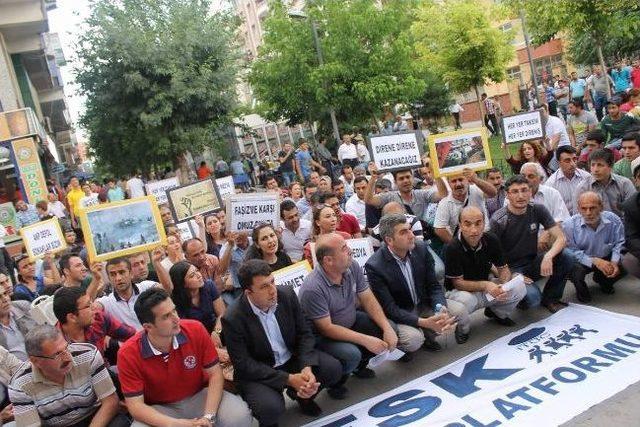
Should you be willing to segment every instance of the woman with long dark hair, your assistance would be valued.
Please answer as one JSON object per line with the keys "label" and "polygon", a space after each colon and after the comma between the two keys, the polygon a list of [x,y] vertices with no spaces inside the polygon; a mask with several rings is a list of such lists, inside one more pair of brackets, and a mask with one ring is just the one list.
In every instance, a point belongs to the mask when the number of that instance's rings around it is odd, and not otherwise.
{"label": "woman with long dark hair", "polygon": [[290,257],[286,253],[281,242],[273,227],[269,223],[264,223],[254,228],[252,234],[252,239],[253,243],[248,247],[244,260],[257,259],[261,259],[267,262],[273,271],[286,267],[292,264]]}
{"label": "woman with long dark hair", "polygon": [[219,253],[222,246],[225,242],[223,225],[220,220],[217,214],[212,214],[205,217],[205,225],[207,249],[207,253],[219,257]]}
{"label": "woman with long dark hair", "polygon": [[303,250],[303,256],[313,267],[313,262],[311,250],[311,243],[316,241],[317,237],[324,234],[336,233],[340,235],[345,239],[349,239],[353,238],[350,234],[336,230],[338,220],[334,210],[331,206],[327,205],[314,206],[312,212],[312,229],[311,240],[304,245]]}

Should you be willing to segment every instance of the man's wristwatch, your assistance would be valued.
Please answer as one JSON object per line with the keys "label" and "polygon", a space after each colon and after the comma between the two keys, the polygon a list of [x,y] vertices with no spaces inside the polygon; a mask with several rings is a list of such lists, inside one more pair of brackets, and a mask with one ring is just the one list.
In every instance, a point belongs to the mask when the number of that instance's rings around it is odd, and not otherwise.
{"label": "man's wristwatch", "polygon": [[214,425],[216,418],[216,414],[214,413],[207,413],[209,414],[204,414],[202,418],[206,419],[212,426]]}

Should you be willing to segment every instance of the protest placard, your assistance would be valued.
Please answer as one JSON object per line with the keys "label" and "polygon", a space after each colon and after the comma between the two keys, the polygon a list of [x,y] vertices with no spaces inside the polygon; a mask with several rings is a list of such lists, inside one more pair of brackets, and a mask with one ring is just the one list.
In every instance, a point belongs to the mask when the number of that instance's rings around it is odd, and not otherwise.
{"label": "protest placard", "polygon": [[542,139],[546,136],[540,110],[521,113],[502,117],[501,122],[501,129],[504,143],[509,144],[531,140]]}
{"label": "protest placard", "polygon": [[9,202],[7,203],[0,204],[0,224],[6,229],[6,234],[3,238],[5,244],[20,240],[19,228],[20,228],[16,215],[16,211],[13,203]]}
{"label": "protest placard", "polygon": [[216,184],[217,184],[220,196],[224,201],[227,196],[235,194],[235,187],[232,176],[225,177],[216,179]]}
{"label": "protest placard", "polygon": [[277,228],[280,222],[279,203],[279,199],[278,194],[270,193],[256,193],[254,194],[238,194],[230,195],[227,200],[226,223],[229,231],[250,231],[259,224],[268,223]]}
{"label": "protest placard", "polygon": [[311,267],[308,261],[304,260],[273,272],[275,284],[279,286],[291,286],[297,294],[301,285],[306,277],[311,271]]}
{"label": "protest placard", "polygon": [[[345,239],[347,246],[351,249],[353,261],[354,259],[362,269],[363,273],[366,277],[364,266],[369,258],[373,255],[374,252],[372,244],[369,238],[360,238],[356,239]],[[315,247],[315,242],[310,242],[310,248],[314,265],[316,265],[317,261]]]}
{"label": "protest placard", "polygon": [[428,140],[429,148],[429,153],[433,167],[434,177],[438,177],[460,173],[463,169],[467,168],[477,171],[488,169],[492,167],[492,163],[487,134],[485,128],[473,128],[452,132],[430,135]]}
{"label": "protest placard", "polygon": [[57,217],[49,220],[39,222],[29,226],[20,229],[20,234],[23,240],[27,254],[32,259],[40,258],[44,256],[46,252],[55,253],[65,249],[67,246]]}
{"label": "protest placard", "polygon": [[147,195],[152,195],[156,197],[158,204],[166,204],[168,200],[167,199],[166,191],[180,186],[179,180],[176,176],[172,178],[164,179],[164,180],[148,182],[145,186]]}
{"label": "protest placard", "polygon": [[416,168],[421,166],[422,141],[421,134],[414,132],[407,132],[388,135],[377,135],[369,137],[369,149],[371,157],[379,171],[390,171],[404,169]]}
{"label": "protest placard", "polygon": [[208,178],[204,180],[167,190],[166,193],[170,208],[176,222],[182,222],[192,218],[198,215],[205,215],[220,209],[222,205],[219,193],[218,188],[213,179]]}
{"label": "protest placard", "polygon": [[177,223],[176,226],[178,229],[180,233],[180,237],[182,242],[184,242],[193,238],[196,237],[196,232],[195,232],[193,227],[192,226],[192,221],[187,221],[185,222]]}

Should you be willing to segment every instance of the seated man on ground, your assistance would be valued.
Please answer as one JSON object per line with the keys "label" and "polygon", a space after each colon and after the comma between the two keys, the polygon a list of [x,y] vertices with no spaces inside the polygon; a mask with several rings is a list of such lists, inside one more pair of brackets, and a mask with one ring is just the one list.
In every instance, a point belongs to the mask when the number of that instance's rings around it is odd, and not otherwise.
{"label": "seated man on ground", "polygon": [[[445,282],[448,290],[448,299],[460,302],[465,308],[468,316],[480,308],[485,308],[484,312],[485,316],[495,319],[497,323],[506,326],[512,326],[516,323],[509,317],[518,304],[526,296],[526,288],[524,282],[511,290],[502,290],[502,285],[512,279],[512,275],[505,261],[505,257],[499,240],[489,232],[484,232],[484,213],[475,207],[470,206],[461,210],[459,226],[460,231],[446,248],[446,278]],[[495,281],[489,280],[492,266],[496,267],[498,275]]]}
{"label": "seated man on ground", "polygon": [[577,298],[581,302],[586,303],[591,301],[591,296],[585,280],[586,275],[593,271],[593,280],[599,284],[603,293],[612,295],[615,291],[612,285],[622,277],[623,273],[620,267],[621,254],[625,241],[623,222],[618,216],[611,212],[603,210],[603,204],[601,196],[594,192],[588,191],[581,194],[578,199],[578,206],[579,214],[574,215],[562,225],[567,242],[567,249],[573,254],[575,261],[571,274],[571,279],[576,289]]}
{"label": "seated man on ground", "polygon": [[9,398],[13,404],[15,420],[18,426],[46,425],[59,426],[129,426],[131,421],[125,416],[118,413],[119,406],[115,388],[101,355],[93,345],[85,343],[68,343],[57,328],[50,325],[42,325],[36,327],[27,334],[25,344],[30,363],[24,363],[13,376],[9,388]]}
{"label": "seated man on ground", "polygon": [[[548,277],[542,293],[534,282],[527,286],[527,295],[518,306],[522,308],[534,307],[541,304],[553,313],[567,306],[561,300],[566,282],[566,277],[572,267],[573,259],[563,250],[566,242],[561,229],[544,206],[531,203],[531,189],[527,180],[523,175],[516,175],[509,178],[505,184],[509,204],[495,212],[491,219],[490,229],[501,243],[510,271],[521,273],[534,281]],[[545,252],[538,252],[538,237],[540,225],[550,233],[551,247]]]}
{"label": "seated man on ground", "polygon": [[[317,262],[314,269],[305,279],[299,293],[301,304],[307,318],[312,321],[317,332],[317,348],[333,356],[342,363],[342,380],[328,391],[330,395],[339,396],[344,394],[344,384],[351,373],[361,378],[371,378],[375,376],[375,372],[366,367],[370,358],[385,351],[395,349],[397,342],[397,335],[371,290],[366,283],[362,269],[352,257],[351,252],[343,237],[334,233],[319,236],[316,242],[316,256]],[[357,301],[360,306],[358,310]]]}
{"label": "seated man on ground", "polygon": [[303,413],[312,416],[319,416],[322,410],[313,400],[322,387],[330,387],[338,382],[342,375],[342,365],[334,357],[315,349],[315,338],[304,316],[296,295],[291,288],[275,285],[270,266],[264,260],[249,260],[239,269],[239,278],[244,292],[237,302],[231,305],[222,320],[225,332],[227,347],[233,363],[236,384],[260,425],[269,426],[276,425],[285,408],[282,392],[286,389],[287,395],[298,403]]}
{"label": "seated man on ground", "polygon": [[236,396],[223,390],[223,375],[212,340],[202,324],[193,320],[182,320],[178,317],[175,305],[165,290],[152,288],[141,293],[135,304],[135,312],[144,328],[122,346],[118,354],[119,377],[128,410],[134,419],[134,426],[160,426],[181,425],[241,427],[250,425],[252,418],[246,403]]}
{"label": "seated man on ground", "polygon": [[[409,355],[424,345],[425,350],[439,350],[441,346],[435,341],[434,336],[454,327],[456,319],[445,313],[439,314],[437,309],[447,307],[449,302],[445,299],[443,287],[436,281],[433,260],[425,243],[416,241],[404,215],[395,213],[383,216],[380,221],[380,234],[384,241],[383,246],[369,258],[365,266],[369,282],[387,317],[397,324],[398,338],[398,347]],[[460,315],[460,322],[456,330],[456,338],[459,343],[463,343],[468,329],[469,317],[465,316],[464,309],[459,303],[453,302],[448,307],[452,315]],[[412,358],[408,355],[405,360]]]}

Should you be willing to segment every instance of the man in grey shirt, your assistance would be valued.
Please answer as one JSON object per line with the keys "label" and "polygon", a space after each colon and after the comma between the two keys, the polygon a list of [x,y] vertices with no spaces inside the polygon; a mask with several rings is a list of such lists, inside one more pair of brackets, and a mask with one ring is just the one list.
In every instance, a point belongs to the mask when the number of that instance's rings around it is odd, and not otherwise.
{"label": "man in grey shirt", "polygon": [[608,97],[609,89],[614,83],[610,76],[606,73],[603,73],[599,65],[594,67],[593,75],[589,77],[587,81],[589,89],[593,91],[593,104],[599,122],[603,117],[603,108],[605,108]]}
{"label": "man in grey shirt", "polygon": [[[395,349],[398,337],[373,293],[365,281],[362,269],[352,258],[351,252],[344,239],[339,234],[327,234],[319,237],[316,243],[316,256],[317,262],[314,269],[305,279],[299,294],[301,305],[307,318],[311,320],[318,335],[317,348],[333,356],[341,362],[343,370],[343,378],[340,385],[344,384],[351,373],[361,378],[371,378],[375,376],[374,372],[366,367],[370,358],[377,354]],[[356,300],[360,305],[360,309],[356,311]]]}
{"label": "man in grey shirt", "polygon": [[374,165],[370,165],[369,170],[371,174],[371,179],[369,180],[364,199],[366,204],[379,208],[383,207],[388,202],[395,201],[405,206],[407,213],[414,215],[425,222],[426,211],[430,203],[436,203],[447,196],[448,192],[446,187],[442,178],[435,179],[435,184],[437,189],[417,190],[413,190],[413,175],[411,169],[406,169],[394,171],[393,174],[398,190],[379,194],[375,194],[375,187],[376,183],[381,176]]}

